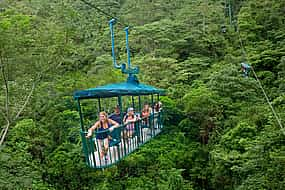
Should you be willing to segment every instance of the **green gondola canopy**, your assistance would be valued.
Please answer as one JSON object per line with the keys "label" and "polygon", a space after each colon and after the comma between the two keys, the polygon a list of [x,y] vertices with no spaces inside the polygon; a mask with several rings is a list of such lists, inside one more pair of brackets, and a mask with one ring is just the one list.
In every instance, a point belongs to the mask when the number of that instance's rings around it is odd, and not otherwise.
{"label": "green gondola canopy", "polygon": [[115,83],[88,89],[84,90],[76,91],[74,94],[74,99],[81,99],[98,98],[102,98],[113,97],[129,95],[142,95],[159,94],[163,95],[165,93],[164,90],[148,85],[140,83],[139,82],[136,76],[137,75],[130,75],[127,80],[126,82],[120,83]]}

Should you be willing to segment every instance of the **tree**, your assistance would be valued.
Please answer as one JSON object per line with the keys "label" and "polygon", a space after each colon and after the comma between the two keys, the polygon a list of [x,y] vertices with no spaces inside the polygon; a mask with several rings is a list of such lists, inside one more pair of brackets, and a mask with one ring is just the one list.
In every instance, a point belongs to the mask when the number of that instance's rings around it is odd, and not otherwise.
{"label": "tree", "polygon": [[46,137],[47,135],[43,129],[35,124],[35,122],[31,119],[25,119],[18,122],[15,127],[11,129],[10,135],[4,148],[1,148],[0,165],[1,176],[0,177],[0,188],[5,189],[25,188],[28,189],[48,189],[48,186],[44,182],[41,175],[42,171],[41,163],[43,163],[44,155],[44,150],[48,143],[43,137]]}
{"label": "tree", "polygon": [[222,114],[223,110],[222,110],[220,105],[219,104],[219,97],[214,91],[210,91],[206,86],[199,81],[198,80],[196,84],[194,84],[198,86],[196,88],[192,90],[183,97],[181,104],[185,105],[184,106],[184,112],[186,113],[187,117],[196,122],[196,128],[197,126],[200,130],[200,137],[201,141],[203,144],[207,144],[209,139],[210,132],[215,129],[215,124],[222,116]]}
{"label": "tree", "polygon": [[[17,120],[27,105],[32,95],[35,88],[35,82],[37,75],[32,73],[28,72],[28,68],[31,66],[24,55],[26,53],[25,49],[32,44],[32,39],[28,38],[32,34],[25,32],[31,28],[31,20],[29,16],[18,14],[14,14],[12,10],[8,11],[6,18],[3,12],[0,16],[2,18],[0,24],[0,31],[1,35],[0,40],[0,58],[1,80],[1,91],[3,92],[1,98],[3,100],[0,109],[1,114],[5,119],[5,124],[1,123],[0,144],[1,146],[4,141],[5,137],[11,124]],[[26,77],[27,83],[24,82],[22,77],[20,80],[19,74],[24,77],[30,74],[34,76],[30,77]],[[22,61],[21,65],[17,65],[15,64],[20,61]],[[16,93],[16,91],[21,89],[21,94]],[[18,57],[18,60],[15,58]],[[34,64],[35,62],[31,63]]]}

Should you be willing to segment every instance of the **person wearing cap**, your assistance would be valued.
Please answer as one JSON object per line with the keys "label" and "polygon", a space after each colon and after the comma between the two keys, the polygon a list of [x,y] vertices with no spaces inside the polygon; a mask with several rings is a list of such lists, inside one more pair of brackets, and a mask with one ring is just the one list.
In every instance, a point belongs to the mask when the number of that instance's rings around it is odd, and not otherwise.
{"label": "person wearing cap", "polygon": [[130,107],[129,109],[128,107],[127,113],[124,117],[123,121],[126,125],[125,130],[125,135],[123,136],[130,138],[128,137],[132,137],[134,133],[135,127],[135,126],[134,122],[137,121],[137,117],[134,113],[134,108]]}

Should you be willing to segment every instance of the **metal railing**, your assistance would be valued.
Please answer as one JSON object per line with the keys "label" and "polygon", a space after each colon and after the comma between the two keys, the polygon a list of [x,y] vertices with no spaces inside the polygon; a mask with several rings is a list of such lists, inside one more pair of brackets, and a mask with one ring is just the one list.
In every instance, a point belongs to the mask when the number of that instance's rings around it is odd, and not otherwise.
{"label": "metal railing", "polygon": [[[89,167],[94,168],[104,168],[109,167],[115,164],[127,156],[141,146],[160,133],[163,127],[162,122],[162,112],[156,112],[158,113],[153,113],[149,116],[145,118],[140,118],[134,122],[130,123],[123,124],[111,131],[108,129],[99,132],[99,131],[94,132],[93,136],[89,138],[86,137],[88,131],[82,131],[81,129],[81,134],[86,163]],[[98,139],[95,137],[99,134],[109,136],[105,139]],[[128,125],[133,125],[134,129],[133,130],[128,127]],[[104,149],[107,145],[108,149]]]}

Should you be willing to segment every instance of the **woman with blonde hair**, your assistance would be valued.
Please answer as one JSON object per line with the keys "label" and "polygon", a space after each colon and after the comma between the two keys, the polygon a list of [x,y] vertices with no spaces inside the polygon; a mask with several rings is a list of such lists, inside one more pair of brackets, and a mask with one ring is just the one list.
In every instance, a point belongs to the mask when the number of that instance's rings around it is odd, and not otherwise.
{"label": "woman with blonde hair", "polygon": [[100,157],[102,158],[107,155],[109,144],[109,140],[108,136],[109,136],[108,132],[108,128],[111,132],[115,127],[119,127],[119,124],[111,119],[108,119],[107,113],[105,112],[100,112],[99,115],[99,119],[90,129],[89,127],[88,133],[86,137],[89,138],[92,136],[94,130],[97,129],[97,132],[100,132],[96,134],[96,138],[99,144]]}

